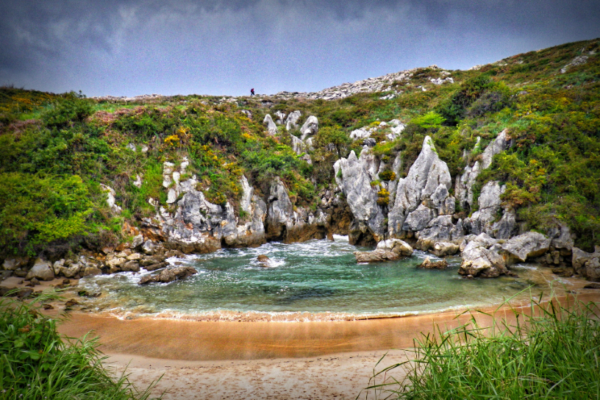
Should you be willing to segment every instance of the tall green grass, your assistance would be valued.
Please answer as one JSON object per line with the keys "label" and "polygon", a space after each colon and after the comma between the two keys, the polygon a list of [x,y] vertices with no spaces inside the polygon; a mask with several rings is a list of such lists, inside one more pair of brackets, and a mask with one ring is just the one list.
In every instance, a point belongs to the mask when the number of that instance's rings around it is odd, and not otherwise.
{"label": "tall green grass", "polygon": [[[366,392],[366,398],[389,399],[600,399],[600,336],[599,307],[593,303],[585,304],[578,302],[564,306],[555,299],[548,303],[533,300],[531,312],[520,314],[513,310],[517,321],[509,324],[505,320],[495,319],[491,327],[483,328],[477,323],[476,314],[471,314],[471,322],[454,330],[425,335],[416,341],[415,359],[407,362],[396,364],[375,373]],[[388,378],[395,372],[399,373],[402,368],[409,370],[403,379]]]}
{"label": "tall green grass", "polygon": [[20,400],[31,399],[70,399],[149,399],[151,386],[144,391],[137,391],[124,373],[115,379],[102,363],[106,358],[98,349],[98,338],[89,338],[87,335],[80,339],[65,338],[56,331],[57,320],[43,316],[39,311],[41,299],[30,304],[13,300],[0,299],[0,399],[16,399]]}

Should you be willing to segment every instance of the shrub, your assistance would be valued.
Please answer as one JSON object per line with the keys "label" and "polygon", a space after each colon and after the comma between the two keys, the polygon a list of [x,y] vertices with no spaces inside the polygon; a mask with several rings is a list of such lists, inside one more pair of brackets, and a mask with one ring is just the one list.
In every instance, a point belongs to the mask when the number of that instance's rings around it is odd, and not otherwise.
{"label": "shrub", "polygon": [[[41,315],[38,303],[29,304],[0,298],[0,387],[3,399],[118,399],[147,399],[152,385],[144,392],[137,391],[124,374],[114,382],[102,363],[106,359],[98,349],[98,340],[85,337],[77,340],[66,339],[58,333],[56,327],[57,321]],[[49,298],[44,296],[37,301]]]}

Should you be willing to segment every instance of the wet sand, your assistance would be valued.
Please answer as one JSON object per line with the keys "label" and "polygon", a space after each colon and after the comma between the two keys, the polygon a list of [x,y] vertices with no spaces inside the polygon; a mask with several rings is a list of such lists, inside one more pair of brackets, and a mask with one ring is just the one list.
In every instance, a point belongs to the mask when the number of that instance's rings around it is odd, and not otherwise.
{"label": "wet sand", "polygon": [[[101,339],[101,349],[111,357],[106,361],[119,373],[128,367],[127,372],[139,388],[145,388],[154,380],[163,377],[151,392],[157,395],[167,390],[166,399],[355,399],[368,384],[375,370],[379,371],[389,365],[413,359],[412,349],[415,340],[427,334],[434,334],[437,326],[443,330],[456,328],[469,322],[474,315],[481,327],[503,320],[510,322],[515,320],[514,310],[528,314],[532,309],[528,306],[510,308],[506,306],[498,310],[493,308],[483,309],[487,314],[496,311],[493,316],[480,313],[462,314],[451,312],[414,316],[358,321],[318,322],[204,322],[144,318],[127,320],[81,313],[72,313],[70,320],[60,326],[59,330],[70,336],[80,336],[92,329]],[[600,295],[595,292],[578,294],[579,301],[600,303]],[[390,376],[401,382],[407,371],[401,368],[393,371]],[[561,298],[561,304],[565,306],[574,300],[572,296]],[[389,349],[393,349],[380,365],[376,367],[378,361]],[[363,392],[360,398],[373,398],[373,392],[368,395]]]}

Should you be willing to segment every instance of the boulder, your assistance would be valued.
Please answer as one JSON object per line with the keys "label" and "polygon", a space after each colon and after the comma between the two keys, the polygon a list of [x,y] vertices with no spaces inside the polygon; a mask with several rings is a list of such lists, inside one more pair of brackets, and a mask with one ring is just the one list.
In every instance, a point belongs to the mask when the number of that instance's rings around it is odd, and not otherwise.
{"label": "boulder", "polygon": [[106,263],[105,263],[108,268],[110,273],[115,273],[121,270],[121,268],[125,263],[127,261],[126,258],[122,257],[118,257],[114,256],[115,257],[107,258],[107,259]]}
{"label": "boulder", "polygon": [[277,134],[277,127],[272,118],[268,113],[263,120],[263,125],[265,125],[270,136],[271,135],[272,136]]}
{"label": "boulder", "polygon": [[82,271],[86,267],[81,263],[75,261],[67,259],[67,260],[62,259],[57,261],[53,265],[53,271],[56,276],[63,276],[67,278],[71,278],[74,277]]}
{"label": "boulder", "polygon": [[141,249],[144,253],[145,254],[150,255],[154,253],[156,248],[155,244],[152,241],[148,240],[146,241],[145,241],[141,248]]}
{"label": "boulder", "polygon": [[102,274],[102,273],[101,269],[94,266],[86,266],[80,273],[80,274],[82,277],[98,275]]}
{"label": "boulder", "polygon": [[600,255],[595,253],[588,253],[576,247],[572,247],[572,265],[574,269],[578,274],[583,275],[585,274],[585,266],[587,262]]}
{"label": "boulder", "polygon": [[463,260],[459,269],[459,274],[467,276],[487,278],[497,277],[508,273],[505,261],[500,252],[501,249],[497,242],[486,234],[483,233],[475,237],[465,238],[465,242],[468,242],[464,248],[462,255]]}
{"label": "boulder", "polygon": [[438,242],[433,245],[432,253],[439,257],[458,254],[457,253],[461,250],[457,244],[450,242]]}
{"label": "boulder", "polygon": [[144,239],[143,235],[138,235],[133,238],[131,248],[136,249],[140,247],[144,244]]}
{"label": "boulder", "polygon": [[264,267],[270,267],[270,260],[268,256],[264,255],[260,255],[257,257],[257,261]]}
{"label": "boulder", "polygon": [[551,247],[559,251],[562,256],[568,256],[572,254],[572,250],[574,245],[574,237],[571,233],[569,227],[563,223],[559,222],[555,227],[551,228],[548,232],[548,237],[551,238]]}
{"label": "boulder", "polygon": [[596,281],[596,282],[600,281],[600,257],[594,257],[585,264],[584,276],[588,279],[592,281]]}
{"label": "boulder", "polygon": [[192,267],[188,266],[177,266],[179,267],[168,268],[164,270],[159,273],[150,275],[146,275],[141,278],[139,284],[142,285],[147,284],[153,282],[168,283],[173,281],[178,280],[184,279],[197,273],[197,270]]}
{"label": "boulder", "polygon": [[30,260],[28,257],[17,257],[13,258],[8,258],[4,260],[2,267],[4,270],[13,271],[19,268],[27,266]]}
{"label": "boulder", "polygon": [[510,258],[513,258],[517,261],[524,262],[529,258],[537,257],[547,252],[550,247],[551,240],[542,234],[535,232],[528,232],[512,238],[508,240],[502,245],[502,249],[509,254]]}
{"label": "boulder", "polygon": [[31,279],[36,278],[39,280],[49,281],[55,278],[55,275],[52,267],[52,263],[48,261],[41,258],[37,258],[34,265],[29,272],[26,277],[26,279]]}
{"label": "boulder", "polygon": [[436,269],[443,270],[447,268],[448,264],[446,260],[435,261],[431,261],[429,257],[426,257],[424,261],[416,267],[418,268],[427,269]]}
{"label": "boulder", "polygon": [[388,250],[379,249],[369,252],[354,252],[357,263],[367,263],[378,262],[391,261],[399,259],[400,255],[395,252]]}
{"label": "boulder", "polygon": [[388,250],[393,252],[399,255],[404,257],[411,256],[413,252],[413,248],[405,242],[399,239],[389,239],[381,241],[377,244],[377,250]]}
{"label": "boulder", "polygon": [[166,262],[161,262],[153,264],[144,266],[144,268],[148,271],[152,271],[167,267],[169,264]]}
{"label": "boulder", "polygon": [[139,272],[140,268],[140,266],[138,262],[136,261],[126,261],[121,268],[122,271],[137,272]]}
{"label": "boulder", "polygon": [[431,220],[428,224],[426,228],[416,233],[417,238],[418,238],[416,246],[419,250],[428,251],[434,247],[437,242],[458,242],[464,237],[464,232],[462,220],[459,220],[456,225],[452,223],[452,215],[441,215]]}

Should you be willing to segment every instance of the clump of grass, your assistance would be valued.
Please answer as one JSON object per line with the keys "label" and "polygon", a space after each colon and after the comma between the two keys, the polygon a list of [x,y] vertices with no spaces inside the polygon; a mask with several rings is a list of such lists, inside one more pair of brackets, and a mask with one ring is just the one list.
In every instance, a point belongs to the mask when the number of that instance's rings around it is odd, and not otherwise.
{"label": "clump of grass", "polygon": [[[514,310],[516,322],[511,324],[495,321],[490,328],[482,328],[477,322],[473,313],[469,324],[447,332],[438,331],[438,335],[427,335],[416,341],[415,360],[393,365],[373,375],[368,391],[377,398],[420,399],[580,399],[600,398],[600,327],[598,306],[593,303],[584,304],[579,301],[567,308],[555,300],[545,304],[533,300],[531,314],[519,314]],[[411,368],[403,380],[386,380],[378,385],[376,381],[398,367]]]}
{"label": "clump of grass", "polygon": [[0,299],[0,399],[148,399],[151,386],[143,392],[137,391],[124,373],[115,381],[101,362],[106,359],[98,349],[98,339],[85,336],[81,339],[65,338],[56,331],[57,320],[46,317],[39,312],[40,304],[45,298],[40,296],[35,303],[29,304],[13,300]]}

